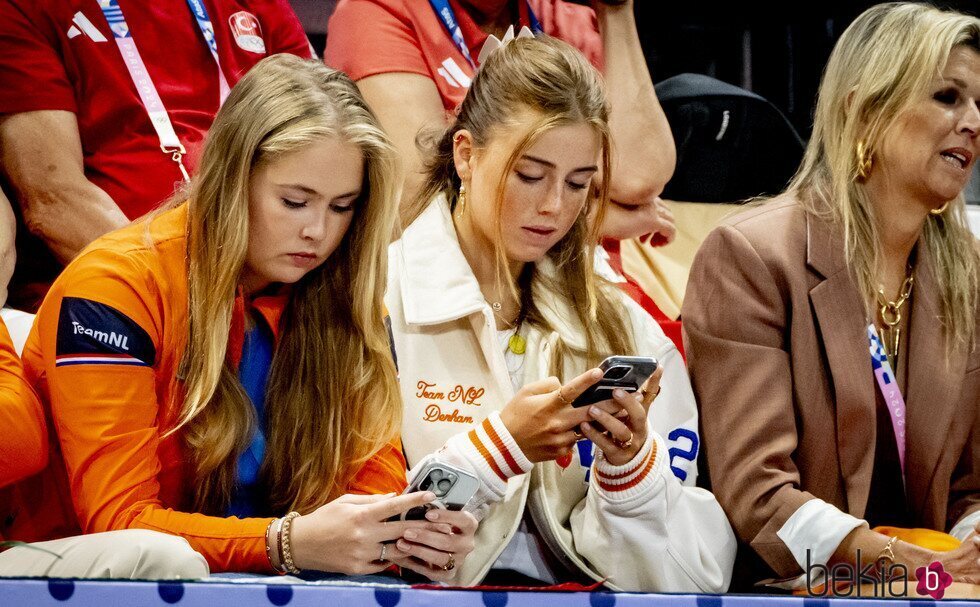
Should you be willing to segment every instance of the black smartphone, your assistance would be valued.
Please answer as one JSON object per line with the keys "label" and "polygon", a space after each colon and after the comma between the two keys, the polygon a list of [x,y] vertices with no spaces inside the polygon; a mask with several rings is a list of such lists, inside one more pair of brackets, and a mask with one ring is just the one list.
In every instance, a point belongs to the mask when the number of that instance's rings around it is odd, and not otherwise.
{"label": "black smartphone", "polygon": [[613,390],[619,388],[631,393],[638,391],[658,368],[658,362],[654,357],[631,356],[611,356],[603,361],[599,367],[603,372],[603,376],[594,384],[573,401],[572,407],[580,407],[611,399]]}
{"label": "black smartphone", "polygon": [[436,495],[436,499],[428,504],[412,508],[401,514],[393,517],[389,520],[423,520],[427,511],[434,508],[441,508],[457,511],[462,510],[478,490],[480,482],[477,477],[466,471],[442,462],[432,461],[425,466],[414,478],[413,482],[405,489],[404,494],[420,491],[431,491]]}

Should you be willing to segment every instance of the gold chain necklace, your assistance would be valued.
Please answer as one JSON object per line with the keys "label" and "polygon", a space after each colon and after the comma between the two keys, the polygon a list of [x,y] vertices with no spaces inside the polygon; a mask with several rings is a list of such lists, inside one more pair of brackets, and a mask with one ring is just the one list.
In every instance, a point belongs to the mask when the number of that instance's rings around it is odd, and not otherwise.
{"label": "gold chain necklace", "polygon": [[901,333],[902,308],[910,297],[914,282],[911,266],[909,267],[897,299],[893,301],[888,301],[885,296],[882,287],[877,290],[877,299],[880,306],[879,314],[883,327],[878,330],[879,335],[894,372],[897,372],[896,365],[899,353]]}

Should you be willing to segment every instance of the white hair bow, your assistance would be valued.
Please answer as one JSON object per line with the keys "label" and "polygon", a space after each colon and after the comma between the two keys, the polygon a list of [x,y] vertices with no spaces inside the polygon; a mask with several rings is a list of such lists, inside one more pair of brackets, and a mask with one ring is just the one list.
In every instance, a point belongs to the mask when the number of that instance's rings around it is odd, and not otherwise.
{"label": "white hair bow", "polygon": [[478,59],[478,63],[482,65],[487,58],[495,51],[504,46],[516,38],[533,38],[534,34],[527,26],[523,26],[518,34],[515,36],[513,24],[511,25],[501,39],[496,38],[494,35],[490,35],[485,42],[479,55]]}

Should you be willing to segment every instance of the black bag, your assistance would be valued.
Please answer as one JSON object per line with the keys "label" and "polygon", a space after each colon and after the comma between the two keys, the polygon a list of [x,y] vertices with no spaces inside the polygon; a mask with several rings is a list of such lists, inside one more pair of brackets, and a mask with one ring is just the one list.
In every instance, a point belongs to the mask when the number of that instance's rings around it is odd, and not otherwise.
{"label": "black bag", "polygon": [[803,157],[804,143],[788,120],[774,105],[754,93],[701,74],[681,74],[656,84],[655,89],[672,131],[677,150],[677,165],[673,176],[662,194],[663,198],[680,201],[733,203],[760,195],[775,195],[782,191],[796,171]]}

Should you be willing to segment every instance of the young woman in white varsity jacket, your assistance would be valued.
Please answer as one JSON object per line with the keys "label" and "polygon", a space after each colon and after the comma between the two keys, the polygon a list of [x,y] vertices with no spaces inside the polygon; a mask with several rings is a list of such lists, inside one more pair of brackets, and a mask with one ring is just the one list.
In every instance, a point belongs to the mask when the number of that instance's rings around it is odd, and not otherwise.
{"label": "young woman in white varsity jacket", "polygon": [[[599,279],[593,265],[597,226],[607,199],[600,177],[611,169],[604,93],[598,73],[570,46],[549,38],[518,38],[492,54],[482,65],[452,127],[436,142],[430,156],[427,187],[405,212],[403,237],[391,246],[387,296],[404,405],[403,442],[410,463],[433,456],[475,471],[483,483],[471,506],[482,519],[473,550],[456,579],[462,584],[514,580],[550,583],[591,578],[623,591],[722,592],[728,589],[736,542],[724,513],[711,493],[695,487],[698,425],[695,403],[683,361],[657,324],[614,286]],[[638,397],[622,393],[594,407],[572,408],[571,401],[602,375],[595,367],[606,355],[654,355],[662,366]]]}

